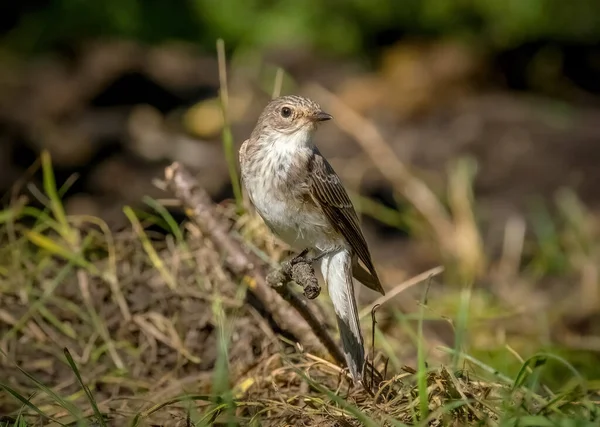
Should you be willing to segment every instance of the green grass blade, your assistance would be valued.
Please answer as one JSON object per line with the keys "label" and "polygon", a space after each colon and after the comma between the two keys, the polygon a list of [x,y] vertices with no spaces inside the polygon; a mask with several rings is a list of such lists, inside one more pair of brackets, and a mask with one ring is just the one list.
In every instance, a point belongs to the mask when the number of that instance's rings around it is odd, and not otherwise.
{"label": "green grass blade", "polygon": [[[50,397],[58,404],[63,408],[69,412],[75,419],[79,420],[83,419],[83,414],[75,405],[68,401],[63,398],[28,372],[23,369],[18,364],[13,365],[26,377],[35,384],[38,389]],[[7,356],[1,349],[0,354]]]}
{"label": "green grass blade", "polygon": [[169,231],[174,235],[178,243],[185,244],[185,240],[182,232],[180,227],[178,223],[164,206],[155,200],[148,196],[144,196],[143,201],[149,206],[157,212],[169,227]]}
{"label": "green grass blade", "polygon": [[217,358],[214,370],[212,394],[220,397],[225,405],[224,409],[227,411],[228,425],[232,427],[236,425],[231,422],[235,415],[234,409],[235,404],[231,387],[230,379],[228,349],[229,343],[230,331],[226,323],[226,319],[221,300],[218,296],[213,303],[213,314],[218,331],[217,354]]}
{"label": "green grass blade", "polygon": [[30,230],[25,232],[26,236],[31,243],[48,252],[54,256],[57,256],[73,263],[85,269],[92,269],[91,264],[79,254],[68,248],[67,248],[48,237],[41,234],[35,231]]}
{"label": "green grass blade", "polygon": [[461,290],[459,308],[456,321],[455,336],[455,340],[454,347],[456,351],[453,355],[452,364],[453,370],[457,370],[459,367],[458,353],[463,351],[468,327],[470,304],[471,306],[472,291],[471,286],[466,286]]}
{"label": "green grass blade", "polygon": [[515,379],[513,386],[513,391],[520,387],[524,385],[524,383],[529,376],[529,368],[534,369],[541,366],[545,365],[547,361],[547,357],[540,355],[534,355],[525,361],[521,367]]}
{"label": "green grass blade", "polygon": [[418,363],[417,372],[417,384],[419,400],[419,404],[420,420],[423,420],[427,418],[429,413],[429,406],[428,408],[429,401],[427,387],[427,369],[424,352],[425,352],[423,340],[424,340],[423,333],[423,322],[424,308],[426,304],[427,290],[425,290],[420,308],[420,312],[421,316],[418,323],[418,328],[417,341],[418,345],[417,352]]}
{"label": "green grass blade", "polygon": [[81,388],[82,388],[96,416],[97,421],[102,427],[107,427],[104,417],[100,411],[94,398],[89,388],[85,385],[78,369],[68,349],[64,347],[63,351],[69,365],[73,371]]}
{"label": "green grass blade", "polygon": [[158,254],[144,230],[140,222],[132,208],[128,206],[124,206],[123,211],[131,223],[134,230],[140,240],[141,244],[153,265],[157,269],[168,286],[173,290],[177,287],[177,283]]}
{"label": "green grass blade", "polygon": [[4,389],[7,393],[19,401],[26,407],[38,414],[41,417],[46,420],[50,420],[64,427],[64,424],[52,417],[46,414],[40,409],[36,406],[27,398],[22,395],[4,383],[0,383],[0,388]]}
{"label": "green grass blade", "polygon": [[223,117],[223,122],[222,141],[225,155],[228,166],[230,178],[236,204],[238,210],[242,210],[242,194],[240,182],[237,170],[237,157],[235,150],[232,132],[228,114],[228,97],[227,76],[225,50],[224,40],[218,38],[217,43],[217,50],[219,69],[220,91],[220,101]]}
{"label": "green grass blade", "polygon": [[8,207],[0,212],[0,224],[3,224],[16,221],[23,213],[24,207],[19,204]]}
{"label": "green grass blade", "polygon": [[48,151],[44,150],[41,154],[41,161],[43,177],[43,184],[44,190],[50,201],[50,208],[55,218],[61,226],[59,232],[63,238],[72,246],[76,246],[76,235],[71,228],[66,216],[66,214],[57,188],[50,155]]}

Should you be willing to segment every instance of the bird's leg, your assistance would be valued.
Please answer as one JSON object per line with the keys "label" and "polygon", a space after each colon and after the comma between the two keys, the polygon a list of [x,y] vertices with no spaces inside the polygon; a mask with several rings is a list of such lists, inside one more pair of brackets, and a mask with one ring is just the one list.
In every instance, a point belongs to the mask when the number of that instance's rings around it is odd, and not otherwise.
{"label": "bird's leg", "polygon": [[308,255],[309,250],[310,249],[306,248],[299,254],[293,258],[289,261],[290,265],[293,265],[301,262],[312,263],[311,259],[306,257],[307,253]]}
{"label": "bird's leg", "polygon": [[304,249],[301,253],[289,261],[291,266],[292,265],[297,264],[302,262],[308,264],[312,264],[320,260],[321,259],[330,252],[326,251],[322,252],[318,255],[313,257],[306,257],[307,253],[308,255],[309,249]]}
{"label": "bird's leg", "polygon": [[311,264],[311,262],[306,256],[310,249],[306,248],[299,254],[292,258],[284,261],[281,264],[281,270],[285,275],[291,279],[293,266],[302,263]]}
{"label": "bird's leg", "polygon": [[310,263],[314,263],[319,261],[320,260],[325,256],[332,252],[327,251],[326,252],[322,252],[318,255],[310,259]]}

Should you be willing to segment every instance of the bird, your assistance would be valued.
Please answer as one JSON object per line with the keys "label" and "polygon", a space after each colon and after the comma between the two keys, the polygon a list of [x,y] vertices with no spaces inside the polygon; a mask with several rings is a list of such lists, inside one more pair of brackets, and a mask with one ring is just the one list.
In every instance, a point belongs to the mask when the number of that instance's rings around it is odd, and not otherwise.
{"label": "bird", "polygon": [[365,359],[364,342],[360,327],[357,304],[354,291],[353,277],[372,290],[385,294],[376,270],[355,209],[338,175],[314,143],[315,132],[320,124],[334,118],[311,99],[295,95],[285,95],[273,99],[264,107],[250,136],[240,147],[239,156],[242,183],[254,208],[271,231],[293,249],[313,255],[312,261],[318,262],[336,315],[342,346],[348,369],[354,381],[362,381]]}

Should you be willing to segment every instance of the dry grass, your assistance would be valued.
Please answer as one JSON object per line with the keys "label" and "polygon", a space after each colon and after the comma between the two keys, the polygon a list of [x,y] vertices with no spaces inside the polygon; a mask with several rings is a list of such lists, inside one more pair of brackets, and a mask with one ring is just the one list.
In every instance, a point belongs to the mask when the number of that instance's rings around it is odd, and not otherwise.
{"label": "dry grass", "polygon": [[[220,256],[192,224],[181,230],[158,204],[156,215],[141,222],[131,210],[125,210],[132,223],[131,230],[112,235],[97,219],[64,216],[60,203],[60,191],[54,190],[49,158],[43,157],[48,208],[42,211],[20,202],[3,212],[0,317],[3,376],[0,385],[7,391],[0,398],[0,413],[7,414],[5,425],[65,425],[80,419],[96,425],[210,425],[221,423],[248,425],[558,425],[559,419],[589,420],[588,425],[598,418],[594,384],[581,380],[558,391],[551,391],[541,382],[540,371],[552,355],[521,361],[522,366],[516,377],[508,377],[480,361],[451,348],[457,367],[428,366],[422,328],[430,302],[423,300],[415,327],[385,302],[388,315],[396,316],[418,348],[417,370],[399,364],[393,330],[376,329],[382,351],[375,360],[387,377],[374,397],[359,388],[349,388],[343,372],[330,361],[303,351],[285,339],[247,302],[245,284],[234,282],[221,265]],[[246,214],[240,218],[238,229],[254,241],[268,242],[265,231]],[[157,238],[145,228],[154,222],[170,233],[166,240]],[[279,256],[281,248],[264,244],[265,256]],[[320,303],[318,307],[333,326],[331,313]],[[235,217],[232,206],[224,213]],[[461,318],[460,303],[454,317]]]}

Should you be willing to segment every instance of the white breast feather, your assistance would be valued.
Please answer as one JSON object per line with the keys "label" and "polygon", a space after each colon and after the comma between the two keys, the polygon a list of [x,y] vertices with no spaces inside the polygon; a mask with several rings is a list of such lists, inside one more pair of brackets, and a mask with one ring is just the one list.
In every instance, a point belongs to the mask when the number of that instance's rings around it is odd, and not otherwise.
{"label": "white breast feather", "polygon": [[307,130],[294,132],[293,134],[279,134],[274,141],[263,148],[265,164],[268,172],[263,171],[257,179],[251,198],[258,212],[272,230],[286,243],[299,250],[307,248],[329,249],[332,245],[323,233],[323,229],[331,227],[322,213],[304,209],[302,204],[292,205],[283,196],[274,191],[278,184],[278,180],[285,180],[289,174],[289,170],[293,162],[298,161],[298,156],[310,157],[312,149],[311,133]]}

